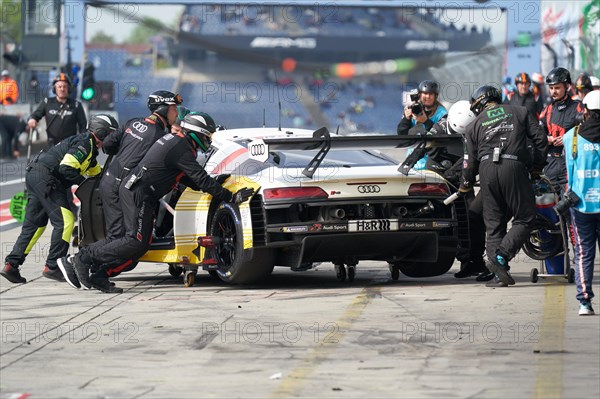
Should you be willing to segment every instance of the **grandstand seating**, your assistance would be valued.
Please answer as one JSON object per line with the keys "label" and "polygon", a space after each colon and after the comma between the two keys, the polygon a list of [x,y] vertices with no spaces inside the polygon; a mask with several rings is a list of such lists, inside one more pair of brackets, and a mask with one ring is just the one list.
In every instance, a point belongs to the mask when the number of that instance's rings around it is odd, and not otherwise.
{"label": "grandstand seating", "polygon": [[88,54],[88,59],[96,64],[95,79],[99,81],[114,81],[114,104],[121,123],[134,117],[142,116],[148,114],[147,103],[147,97],[149,93],[158,90],[171,90],[175,80],[174,78],[154,77],[153,72],[153,61],[151,56],[146,54],[135,54],[120,48],[87,48]]}

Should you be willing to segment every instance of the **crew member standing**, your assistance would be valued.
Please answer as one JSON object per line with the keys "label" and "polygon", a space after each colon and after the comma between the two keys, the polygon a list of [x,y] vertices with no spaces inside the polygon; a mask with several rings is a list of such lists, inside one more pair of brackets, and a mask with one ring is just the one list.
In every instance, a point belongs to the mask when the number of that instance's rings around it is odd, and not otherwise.
{"label": "crew member standing", "polygon": [[[532,224],[536,217],[535,198],[526,164],[529,159],[527,147],[527,138],[533,142],[534,154],[532,175],[539,175],[544,164],[547,141],[542,130],[524,107],[501,104],[502,96],[499,90],[492,86],[484,85],[475,90],[471,98],[471,109],[477,117],[467,131],[462,180],[459,191],[465,193],[472,191],[478,171],[480,176],[480,193],[483,203],[483,216],[487,234],[486,249],[488,260],[486,267],[497,275],[498,280],[488,282],[488,286],[505,286],[514,284],[508,263],[516,254],[530,235]],[[511,229],[507,233],[508,215],[513,216]]]}
{"label": "crew member standing", "polygon": [[575,279],[577,286],[576,299],[580,302],[579,315],[593,315],[592,300],[594,294],[592,287],[596,249],[600,244],[600,186],[599,182],[600,168],[600,91],[592,91],[583,99],[585,120],[581,125],[572,129],[565,134],[564,138],[569,190],[577,196],[570,210],[572,227],[574,238],[574,256],[572,261],[575,273]]}
{"label": "crew member standing", "polygon": [[504,102],[506,104],[522,106],[526,107],[531,116],[538,120],[543,108],[543,103],[540,96],[536,97],[530,89],[531,87],[531,79],[527,73],[520,73],[515,77],[516,91],[509,93]]}
{"label": "crew member standing", "polygon": [[170,132],[171,127],[178,117],[178,110],[177,105],[183,102],[179,95],[168,91],[160,90],[149,95],[147,105],[152,115],[147,117],[135,118],[128,121],[122,129],[106,138],[103,144],[105,153],[113,156],[106,172],[102,178],[99,186],[105,223],[106,238],[113,239],[122,237],[124,233],[123,211],[121,207],[119,195],[119,187],[123,178],[135,167],[154,143],[164,135]]}
{"label": "crew member standing", "polygon": [[[149,248],[152,235],[154,213],[159,199],[169,192],[181,179],[192,188],[210,193],[214,198],[222,201],[240,203],[245,201],[254,193],[252,188],[239,189],[235,194],[224,188],[206,172],[196,159],[197,151],[206,152],[211,144],[211,135],[216,131],[216,125],[209,115],[201,113],[187,115],[181,123],[183,133],[165,135],[154,144],[137,166],[125,179],[119,190],[124,212],[125,236],[115,240],[103,240],[83,248],[72,258],[63,257],[57,262],[68,283],[75,288],[82,286],[88,289],[92,287],[107,293],[119,293],[123,290],[110,285],[108,278],[116,273],[124,271],[128,266],[137,261]],[[89,272],[92,263],[102,267],[90,277]]]}
{"label": "crew member standing", "polygon": [[34,130],[43,116],[46,122],[46,129],[48,140],[48,148],[50,148],[66,138],[85,131],[87,124],[87,119],[82,104],[78,101],[71,99],[70,94],[73,89],[72,83],[68,75],[64,73],[60,73],[54,78],[52,91],[57,96],[51,98],[47,97],[42,101],[38,107],[31,115],[27,125]]}
{"label": "crew member standing", "polygon": [[547,137],[548,143],[547,163],[544,169],[544,173],[554,185],[557,192],[563,192],[566,181],[566,168],[563,153],[563,137],[565,133],[579,123],[583,110],[582,105],[580,101],[571,99],[569,95],[571,80],[570,72],[564,68],[558,67],[550,71],[546,78],[546,82],[552,101],[542,112],[539,121]]}
{"label": "crew member standing", "polygon": [[74,184],[80,184],[84,179],[83,175],[94,176],[100,173],[101,168],[96,159],[98,148],[102,148],[102,140],[111,132],[119,128],[116,120],[108,115],[100,114],[90,118],[89,134],[73,136],[62,141],[47,152],[40,153],[27,168],[26,185],[28,192],[28,199],[23,227],[11,253],[5,258],[5,265],[0,274],[13,283],[25,283],[26,279],[20,275],[19,267],[44,231],[49,219],[53,227],[51,244],[43,273],[45,277],[56,280],[63,280],[61,272],[57,269],[57,260],[67,254],[70,239],[74,225],[74,216],[69,207],[66,188]]}

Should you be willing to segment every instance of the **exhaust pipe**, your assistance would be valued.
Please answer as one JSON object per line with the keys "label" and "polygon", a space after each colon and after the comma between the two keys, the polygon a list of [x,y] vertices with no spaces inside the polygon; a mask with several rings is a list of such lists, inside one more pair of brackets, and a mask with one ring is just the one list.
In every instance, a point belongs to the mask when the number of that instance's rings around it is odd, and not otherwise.
{"label": "exhaust pipe", "polygon": [[396,217],[403,217],[407,215],[408,213],[408,209],[404,206],[397,206],[392,208],[392,215]]}
{"label": "exhaust pipe", "polygon": [[345,211],[341,208],[329,208],[328,211],[328,215],[330,218],[337,219],[343,219],[345,216]]}
{"label": "exhaust pipe", "polygon": [[414,213],[410,216],[413,217],[419,217],[430,213],[435,209],[433,205],[429,200],[427,203],[427,204],[420,208]]}

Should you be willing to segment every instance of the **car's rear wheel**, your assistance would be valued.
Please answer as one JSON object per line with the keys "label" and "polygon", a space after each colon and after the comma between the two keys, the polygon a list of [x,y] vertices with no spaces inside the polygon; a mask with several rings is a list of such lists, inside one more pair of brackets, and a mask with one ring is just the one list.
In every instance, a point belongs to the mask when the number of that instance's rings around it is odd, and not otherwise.
{"label": "car's rear wheel", "polygon": [[219,238],[219,244],[216,245],[213,251],[218,262],[219,268],[216,272],[218,276],[222,281],[233,284],[246,284],[255,283],[269,276],[273,270],[274,266],[274,260],[272,252],[268,250],[254,249],[253,254],[252,260],[244,260],[243,237],[243,231],[238,207],[235,205],[223,203],[216,212],[212,220],[210,234],[211,236]]}
{"label": "car's rear wheel", "polygon": [[440,251],[437,262],[400,262],[396,263],[402,273],[409,277],[431,277],[441,275],[449,271],[454,262],[455,256],[455,252],[449,251],[448,252]]}

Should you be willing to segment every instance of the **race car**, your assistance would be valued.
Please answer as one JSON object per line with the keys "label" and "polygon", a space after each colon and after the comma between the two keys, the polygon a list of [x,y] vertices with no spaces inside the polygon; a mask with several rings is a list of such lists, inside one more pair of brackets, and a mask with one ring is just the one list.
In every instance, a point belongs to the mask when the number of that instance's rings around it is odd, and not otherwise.
{"label": "race car", "polygon": [[[446,273],[452,266],[458,245],[469,245],[465,201],[457,201],[447,207],[442,201],[453,192],[447,181],[434,172],[411,170],[385,154],[380,150],[433,142],[429,138],[412,136],[351,136],[331,135],[325,127],[314,131],[299,129],[256,128],[217,131],[213,136],[212,146],[200,162],[211,175],[219,175],[225,187],[233,192],[242,187],[252,187],[256,192],[249,201],[238,205],[217,202],[209,194],[178,186],[162,200],[156,216],[153,244],[140,261],[168,263],[170,273],[176,276],[185,271],[184,284],[193,285],[199,267],[229,284],[255,284],[270,275],[275,266],[288,267],[295,271],[305,271],[322,262],[333,262],[338,280],[353,280],[359,261],[374,260],[389,268],[393,279],[398,279],[400,272],[411,277],[437,276]],[[80,218],[81,246],[104,237],[104,228],[96,181],[90,178],[76,192],[82,203]],[[462,139],[452,135],[434,138],[438,146]]]}

